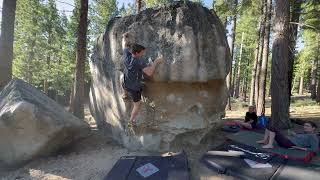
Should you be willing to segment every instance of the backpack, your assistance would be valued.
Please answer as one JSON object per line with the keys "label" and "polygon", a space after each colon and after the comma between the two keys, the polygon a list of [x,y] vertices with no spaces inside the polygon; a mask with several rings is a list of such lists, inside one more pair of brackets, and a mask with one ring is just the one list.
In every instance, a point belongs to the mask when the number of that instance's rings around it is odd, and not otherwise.
{"label": "backpack", "polygon": [[260,128],[266,128],[269,120],[268,119],[264,114],[258,117],[257,127]]}

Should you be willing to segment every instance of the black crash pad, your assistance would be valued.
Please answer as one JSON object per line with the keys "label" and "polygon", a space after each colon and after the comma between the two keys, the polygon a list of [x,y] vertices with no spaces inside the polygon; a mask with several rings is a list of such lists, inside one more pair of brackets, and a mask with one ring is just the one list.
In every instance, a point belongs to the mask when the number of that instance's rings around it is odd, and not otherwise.
{"label": "black crash pad", "polygon": [[[183,152],[169,156],[161,157],[163,156],[125,156],[120,158],[108,174],[104,179],[107,180],[166,180],[189,180],[189,170],[187,158],[186,154]],[[147,166],[150,165],[158,170],[148,177],[144,177],[136,171]],[[148,171],[148,168],[143,169]]]}

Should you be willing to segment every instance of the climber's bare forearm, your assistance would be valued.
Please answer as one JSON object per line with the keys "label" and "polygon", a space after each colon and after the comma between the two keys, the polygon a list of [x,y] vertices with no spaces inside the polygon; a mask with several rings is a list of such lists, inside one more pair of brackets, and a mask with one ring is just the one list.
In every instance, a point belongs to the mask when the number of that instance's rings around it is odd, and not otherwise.
{"label": "climber's bare forearm", "polygon": [[130,44],[129,39],[129,34],[128,33],[124,33],[122,36],[122,49],[130,48],[129,47]]}

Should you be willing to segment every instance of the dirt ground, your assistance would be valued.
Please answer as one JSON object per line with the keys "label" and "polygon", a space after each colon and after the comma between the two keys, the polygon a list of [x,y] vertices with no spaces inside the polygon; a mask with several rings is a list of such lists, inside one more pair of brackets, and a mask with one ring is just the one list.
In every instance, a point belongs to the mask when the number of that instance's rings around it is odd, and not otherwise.
{"label": "dirt ground", "polygon": [[[99,180],[104,178],[119,158],[126,155],[161,155],[161,154],[145,152],[131,152],[116,143],[110,138],[103,137],[96,129],[95,123],[89,112],[88,108],[86,108],[86,119],[93,129],[91,136],[76,143],[66,151],[58,153],[58,155],[45,158],[36,159],[24,166],[18,169],[10,171],[0,171],[0,180],[67,180],[71,179],[80,180]],[[191,180],[198,180],[233,179],[232,177],[221,175],[207,168],[199,162],[199,159],[203,153],[207,151],[209,147],[216,146],[223,142],[226,134],[220,131],[217,131],[205,142],[196,147],[186,147],[185,150],[187,153],[191,171]],[[320,105],[307,105],[302,107],[292,107],[290,110],[292,117],[295,117],[311,119],[315,121],[320,120]],[[231,111],[227,111],[226,115],[226,119],[241,119],[247,109],[246,105],[240,105],[236,102],[235,108]],[[267,116],[270,112],[270,107],[267,106]]]}

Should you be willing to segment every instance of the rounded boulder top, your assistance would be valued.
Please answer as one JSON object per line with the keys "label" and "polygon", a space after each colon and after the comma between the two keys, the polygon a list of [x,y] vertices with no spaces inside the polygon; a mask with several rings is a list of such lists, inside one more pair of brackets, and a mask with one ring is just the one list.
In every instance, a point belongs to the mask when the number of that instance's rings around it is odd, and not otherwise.
{"label": "rounded boulder top", "polygon": [[121,18],[115,18],[108,23],[104,37],[106,49],[106,60],[115,64],[115,66],[121,69],[122,59],[122,34],[128,33],[132,42],[140,44],[147,48],[145,58],[150,62],[160,56],[165,59],[165,63],[160,66],[153,77],[153,81],[188,82],[206,82],[210,80],[223,79],[226,77],[231,60],[230,53],[225,34],[225,30],[219,19],[214,12],[196,3],[190,2],[176,2],[154,9],[147,9],[135,15],[126,16]]}

